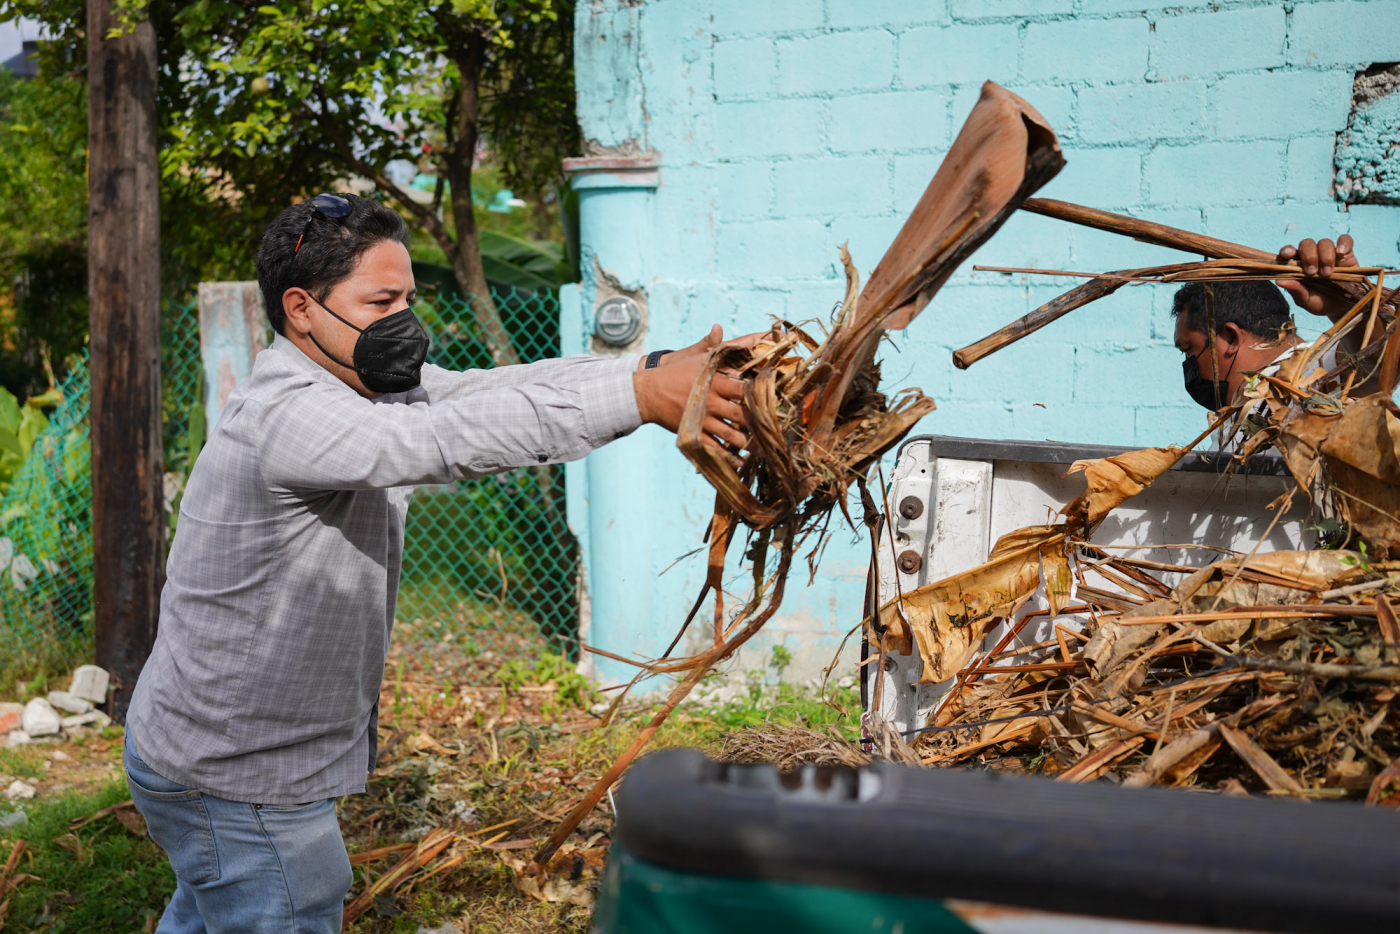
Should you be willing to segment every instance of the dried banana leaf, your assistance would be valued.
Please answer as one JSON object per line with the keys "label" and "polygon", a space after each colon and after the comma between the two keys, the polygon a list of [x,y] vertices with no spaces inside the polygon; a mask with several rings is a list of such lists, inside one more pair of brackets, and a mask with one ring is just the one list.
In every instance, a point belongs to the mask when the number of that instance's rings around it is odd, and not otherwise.
{"label": "dried banana leaf", "polygon": [[1394,401],[1378,393],[1357,399],[1313,393],[1300,400],[1269,383],[1262,391],[1268,403],[1268,419],[1275,430],[1265,436],[1282,454],[1293,478],[1317,501],[1329,502],[1339,517],[1374,547],[1373,557],[1400,556],[1400,421]]}
{"label": "dried banana leaf", "polygon": [[860,298],[868,316],[880,319],[884,328],[904,328],[918,314],[961,262],[982,245],[1031,194],[1058,173],[1065,163],[1054,132],[1044,117],[1023,99],[990,81],[983,84],[980,98],[911,215],[872,274]]}
{"label": "dried banana leaf", "polygon": [[1043,576],[1059,590],[1068,593],[1069,567],[1064,547],[1066,527],[1058,525],[1022,529],[1000,538],[989,561],[965,572],[896,597],[879,608],[879,624],[895,638],[913,636],[924,664],[921,682],[934,683],[948,679],[966,664],[990,627],[1018,599],[1036,591]]}
{"label": "dried banana leaf", "polygon": [[[934,405],[915,390],[890,403],[879,391],[875,352],[885,329],[905,326],[966,257],[989,238],[1022,201],[1052,177],[1064,163],[1053,130],[1023,99],[988,81],[949,154],[864,289],[844,247],[841,254],[847,277],[847,293],[827,338],[814,348],[809,341],[791,341],[778,356],[774,347],[716,348],[690,397],[677,445],[717,490],[727,506],[753,528],[767,528],[811,498],[808,511],[825,511],[844,499],[850,484]],[[736,371],[749,382],[745,402],[755,449],[743,468],[736,469],[703,439],[704,406],[714,374],[723,368]]]}
{"label": "dried banana leaf", "polygon": [[1065,475],[1084,473],[1087,488],[1082,494],[1061,510],[1076,528],[1090,527],[1114,508],[1143,490],[1181,458],[1187,448],[1171,446],[1166,448],[1149,448],[1100,459],[1080,460],[1073,463]]}

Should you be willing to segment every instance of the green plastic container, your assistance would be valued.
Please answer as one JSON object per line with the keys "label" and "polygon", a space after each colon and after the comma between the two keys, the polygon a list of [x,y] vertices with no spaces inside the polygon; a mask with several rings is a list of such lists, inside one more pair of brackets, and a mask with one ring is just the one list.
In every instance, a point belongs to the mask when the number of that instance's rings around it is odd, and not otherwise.
{"label": "green plastic container", "polygon": [[593,920],[592,934],[772,934],[789,931],[807,934],[849,934],[856,931],[877,934],[970,934],[975,930],[952,913],[941,901],[793,882],[713,876],[674,871],[641,860],[614,845],[602,883],[598,907]]}

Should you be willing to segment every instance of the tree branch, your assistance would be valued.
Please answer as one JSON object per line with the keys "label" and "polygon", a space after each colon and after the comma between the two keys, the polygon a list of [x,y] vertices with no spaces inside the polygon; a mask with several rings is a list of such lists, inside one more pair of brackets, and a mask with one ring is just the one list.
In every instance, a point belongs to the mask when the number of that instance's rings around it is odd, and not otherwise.
{"label": "tree branch", "polygon": [[402,189],[385,176],[380,170],[356,156],[348,144],[335,128],[334,123],[324,111],[325,101],[324,92],[318,89],[318,95],[322,104],[322,111],[308,110],[335,145],[342,161],[348,168],[369,179],[392,196],[420,221],[438,241],[452,243],[451,237],[443,223],[439,220],[435,211],[415,201]]}

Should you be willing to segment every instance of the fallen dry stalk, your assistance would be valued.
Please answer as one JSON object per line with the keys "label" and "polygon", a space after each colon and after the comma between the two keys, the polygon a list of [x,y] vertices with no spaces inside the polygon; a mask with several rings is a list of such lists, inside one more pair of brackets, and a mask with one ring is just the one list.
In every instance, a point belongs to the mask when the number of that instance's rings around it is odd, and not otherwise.
{"label": "fallen dry stalk", "polygon": [[436,857],[452,843],[456,836],[453,832],[442,828],[436,828],[430,832],[392,868],[373,882],[358,896],[346,906],[343,916],[343,928],[347,927],[372,907],[376,896],[391,893],[421,871],[426,864]]}
{"label": "fallen dry stalk", "polygon": [[18,839],[13,845],[0,873],[0,896],[4,897],[0,904],[0,928],[2,928],[11,903],[11,892],[25,881],[39,878],[31,874],[16,873],[19,859],[26,848],[26,842]]}
{"label": "fallen dry stalk", "polygon": [[[1377,601],[1357,584],[1386,584],[1396,565],[1369,562],[1358,552],[1273,552],[1222,560],[1190,574],[1163,597],[1120,615],[1104,613],[1083,620],[1085,647],[1066,660],[1067,644],[1047,639],[1028,659],[1009,665],[978,665],[918,743],[925,764],[952,765],[976,760],[997,770],[1032,771],[1066,781],[1084,781],[1115,771],[1127,786],[1198,784],[1227,790],[1251,783],[1271,793],[1328,797],[1366,796],[1371,803],[1385,802],[1400,768],[1400,735],[1388,711],[1400,692],[1400,658],[1388,623],[1389,601]],[[1093,546],[1076,540],[1071,544],[1081,552],[1093,554]],[[1339,594],[1335,602],[1315,603],[1321,593]],[[1227,610],[1204,609],[1223,599]],[[1073,570],[1078,577],[1091,566],[1079,563]],[[919,590],[903,596],[917,605]]]}
{"label": "fallen dry stalk", "polygon": [[872,757],[841,735],[837,729],[828,724],[826,729],[805,727],[787,724],[764,724],[728,734],[718,757],[725,761],[741,763],[772,763],[782,770],[788,770],[802,764],[825,766],[841,765],[858,766],[868,764]]}

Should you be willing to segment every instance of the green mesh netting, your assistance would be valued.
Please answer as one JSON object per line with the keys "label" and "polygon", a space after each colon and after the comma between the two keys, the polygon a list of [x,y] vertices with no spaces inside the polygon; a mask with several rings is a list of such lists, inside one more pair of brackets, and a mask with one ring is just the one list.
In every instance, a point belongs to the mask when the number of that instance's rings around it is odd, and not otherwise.
{"label": "green mesh netting", "polygon": [[[577,658],[577,549],[565,522],[564,475],[560,466],[521,469],[480,480],[418,490],[408,512],[397,634],[402,641],[450,643],[467,659],[481,659],[467,670],[485,678],[505,658],[532,656],[547,648],[571,658]],[[91,476],[88,455],[88,387],[86,362],[78,359],[61,387],[64,398],[0,505],[0,667],[31,657],[64,657],[90,653],[92,634]],[[169,302],[163,306],[162,359],[166,505],[176,504],[205,436],[205,424],[197,308],[193,304]],[[440,299],[416,309],[435,338],[429,360],[452,369],[491,367],[491,357],[466,300]],[[493,295],[522,363],[559,355],[557,295],[510,290]],[[179,534],[172,515],[169,534]]]}

